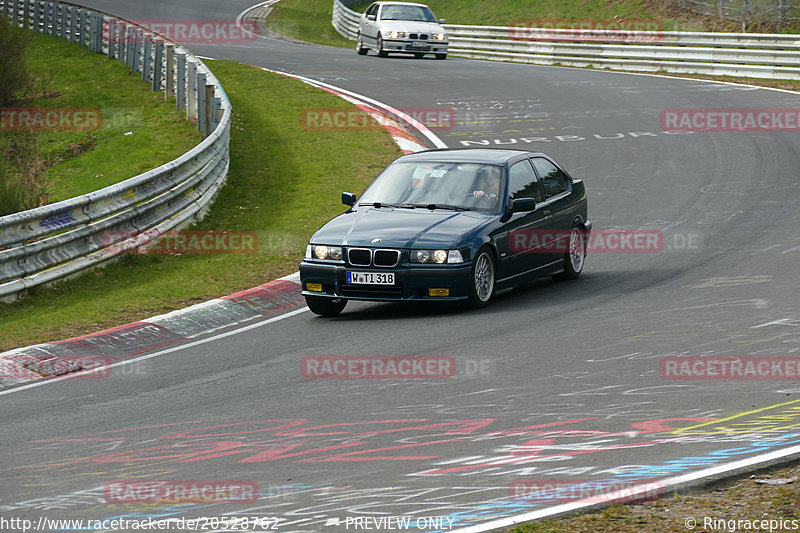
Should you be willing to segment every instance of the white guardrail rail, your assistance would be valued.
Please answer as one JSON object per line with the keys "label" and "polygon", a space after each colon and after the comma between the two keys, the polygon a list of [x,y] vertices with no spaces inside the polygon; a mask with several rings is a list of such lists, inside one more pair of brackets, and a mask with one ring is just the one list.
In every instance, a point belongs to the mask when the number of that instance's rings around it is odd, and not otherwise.
{"label": "white guardrail rail", "polygon": [[204,63],[184,48],[132,22],[100,12],[57,1],[25,0],[0,0],[0,12],[19,27],[56,36],[86,45],[92,50],[127,64],[132,71],[140,72],[143,80],[151,82],[153,90],[175,95],[178,109],[186,109],[188,119],[197,124],[204,139],[191,150],[169,163],[106,188],[56,203],[0,217],[0,299],[8,300],[20,297],[26,289],[64,277],[113,259],[123,250],[141,245],[168,231],[186,226],[201,218],[225,181],[228,172],[231,104],[221,85]]}
{"label": "white guardrail rail", "polygon": [[[516,27],[478,26],[445,24],[450,44],[449,54],[470,58],[552,65],[650,72],[688,73],[774,79],[800,79],[800,34],[743,34],[706,32],[634,31]],[[333,0],[332,24],[339,33],[349,39],[356,40],[360,14],[351,10],[340,0]]]}

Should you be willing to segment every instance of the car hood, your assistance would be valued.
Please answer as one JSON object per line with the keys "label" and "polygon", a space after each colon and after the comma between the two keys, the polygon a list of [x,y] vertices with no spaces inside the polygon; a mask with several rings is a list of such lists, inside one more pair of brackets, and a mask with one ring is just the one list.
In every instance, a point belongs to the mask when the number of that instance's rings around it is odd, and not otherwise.
{"label": "car hood", "polygon": [[380,22],[382,29],[393,31],[397,31],[409,33],[413,32],[416,33],[422,32],[431,34],[436,33],[446,33],[443,27],[437,23],[417,21],[395,20],[385,20]]}
{"label": "car hood", "polygon": [[[330,221],[313,235],[311,242],[317,244],[353,246],[375,246],[389,248],[447,248],[458,246],[465,235],[485,224],[495,215],[482,212],[442,210],[391,208],[364,207],[341,214]],[[380,239],[379,243],[372,243],[373,239]]]}

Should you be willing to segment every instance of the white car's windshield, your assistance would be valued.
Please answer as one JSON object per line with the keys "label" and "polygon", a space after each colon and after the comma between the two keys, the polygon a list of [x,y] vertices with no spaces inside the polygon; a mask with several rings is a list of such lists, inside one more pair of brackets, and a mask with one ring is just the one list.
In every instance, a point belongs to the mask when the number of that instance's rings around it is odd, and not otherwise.
{"label": "white car's windshield", "polygon": [[359,205],[393,206],[398,207],[423,207],[449,209],[465,209],[483,211],[498,211],[501,205],[503,187],[502,166],[471,163],[399,162],[391,165],[372,183],[359,200]]}
{"label": "white car's windshield", "polygon": [[381,20],[402,20],[428,22],[437,22],[436,18],[429,8],[423,6],[401,5],[390,5],[383,5],[381,16]]}

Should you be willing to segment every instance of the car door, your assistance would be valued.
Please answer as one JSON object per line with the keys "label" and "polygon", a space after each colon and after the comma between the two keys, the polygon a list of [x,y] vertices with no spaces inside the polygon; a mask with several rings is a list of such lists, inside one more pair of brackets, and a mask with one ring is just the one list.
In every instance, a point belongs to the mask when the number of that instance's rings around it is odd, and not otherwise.
{"label": "car door", "polygon": [[513,213],[505,225],[505,242],[500,247],[501,267],[506,274],[502,277],[519,275],[555,261],[557,257],[552,248],[555,235],[549,231],[550,215],[548,210],[538,205],[543,199],[543,191],[529,159],[524,159],[510,165],[508,175],[508,187],[509,205],[514,199],[525,198],[535,199],[537,206],[533,211]]}
{"label": "car door", "polygon": [[[360,30],[362,35],[362,39],[365,44],[374,46],[376,44],[378,23],[377,18],[379,8],[379,4],[374,3],[366,10],[360,21]],[[374,16],[376,20],[370,20],[369,16]]]}
{"label": "car door", "polygon": [[550,218],[551,228],[559,233],[559,241],[556,248],[564,253],[568,248],[568,237],[575,211],[570,194],[570,180],[566,173],[553,162],[543,157],[535,157],[531,160],[542,186],[544,197],[543,205]]}

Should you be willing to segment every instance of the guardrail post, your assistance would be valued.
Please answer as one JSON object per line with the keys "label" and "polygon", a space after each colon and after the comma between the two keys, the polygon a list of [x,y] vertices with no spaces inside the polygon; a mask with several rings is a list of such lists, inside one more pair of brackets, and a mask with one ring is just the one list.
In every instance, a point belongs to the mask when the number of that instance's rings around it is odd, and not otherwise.
{"label": "guardrail post", "polygon": [[42,12],[40,0],[34,0],[33,26],[33,30],[35,33],[39,33],[40,27],[40,17],[42,16]]}
{"label": "guardrail post", "polygon": [[164,48],[164,42],[161,40],[157,40],[155,47],[155,59],[153,65],[154,70],[153,74],[152,87],[152,91],[160,91],[162,83],[163,54]]}
{"label": "guardrail post", "polygon": [[213,85],[205,84],[204,89],[205,96],[204,100],[206,113],[206,130],[203,137],[207,137],[214,129],[215,115],[216,115],[213,102],[215,93]]}
{"label": "guardrail post", "polygon": [[[19,16],[18,18],[19,12],[19,0],[13,0],[12,7],[12,23],[16,26],[18,25],[19,21]],[[9,0],[5,0],[4,5],[9,3]]]}
{"label": "guardrail post", "polygon": [[103,51],[102,45],[103,41],[103,17],[97,13],[92,20],[91,36],[92,34],[92,43],[91,48],[96,52],[102,53]]}
{"label": "guardrail post", "polygon": [[208,119],[207,110],[206,93],[205,89],[206,83],[206,74],[202,73],[198,73],[196,76],[197,111],[197,123],[198,129],[204,137],[206,136]]}
{"label": "guardrail post", "polygon": [[134,58],[134,48],[135,32],[134,27],[128,26],[126,36],[126,65],[128,66],[129,70],[133,70]]}
{"label": "guardrail post", "polygon": [[97,17],[95,13],[91,13],[89,20],[89,32],[88,30],[89,39],[88,46],[91,51],[96,51],[95,47],[96,37],[96,21],[95,23]]}
{"label": "guardrail post", "polygon": [[165,100],[175,93],[175,88],[174,74],[175,68],[175,56],[174,45],[168,43],[165,47],[166,51],[165,68],[165,78],[166,83],[165,90]]}
{"label": "guardrail post", "polygon": [[43,33],[48,34],[50,33],[50,11],[52,6],[49,2],[43,3],[43,25],[42,29]]}
{"label": "guardrail post", "polygon": [[135,32],[134,42],[133,61],[134,59],[133,70],[141,73],[142,64],[143,62],[141,57],[142,55],[143,41],[144,39],[142,31],[137,29]]}
{"label": "guardrail post", "polygon": [[110,59],[116,59],[117,51],[117,43],[118,39],[116,34],[118,28],[116,19],[109,19],[108,26],[108,49],[107,54]]}
{"label": "guardrail post", "polygon": [[222,103],[221,98],[213,96],[214,92],[213,86],[207,86],[210,90],[212,97],[210,98],[211,104],[211,111],[210,116],[211,118],[210,131],[214,131],[220,123],[222,116]]}
{"label": "guardrail post", "polygon": [[77,15],[78,9],[75,7],[70,7],[69,28],[69,42],[73,44],[76,40],[77,26]]}
{"label": "guardrail post", "polygon": [[178,110],[184,109],[186,106],[186,85],[187,81],[186,72],[186,55],[180,52],[177,56],[176,83],[176,105]]}
{"label": "guardrail post", "polygon": [[25,29],[28,29],[28,23],[30,19],[30,12],[31,2],[30,0],[26,0],[24,1],[23,10],[23,25]]}
{"label": "guardrail post", "polygon": [[151,60],[153,51],[152,48],[152,36],[148,34],[144,36],[144,47],[143,52],[142,71],[141,76],[143,81],[151,81],[152,77],[151,72]]}
{"label": "guardrail post", "polygon": [[197,68],[197,64],[193,61],[189,61],[188,65],[187,84],[187,119],[196,124],[198,123],[197,97],[197,76],[196,72]]}
{"label": "guardrail post", "polygon": [[68,39],[67,38],[68,24],[68,10],[69,12],[68,6],[59,6],[60,16],[60,38],[64,40]]}
{"label": "guardrail post", "polygon": [[786,16],[787,7],[786,0],[779,0],[779,21],[782,25],[785,22]]}
{"label": "guardrail post", "polygon": [[128,30],[126,22],[118,22],[117,25],[118,42],[117,45],[117,60],[124,64],[127,64],[126,45],[126,37]]}
{"label": "guardrail post", "polygon": [[89,29],[91,17],[90,12],[84,9],[81,16],[80,25],[80,43],[84,45],[89,46],[90,40],[90,33]]}

